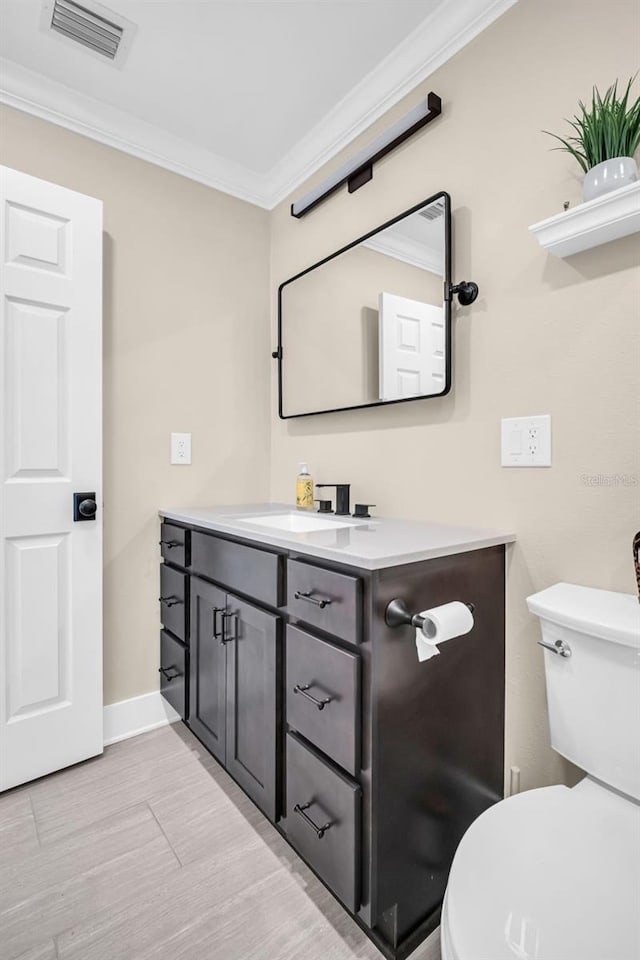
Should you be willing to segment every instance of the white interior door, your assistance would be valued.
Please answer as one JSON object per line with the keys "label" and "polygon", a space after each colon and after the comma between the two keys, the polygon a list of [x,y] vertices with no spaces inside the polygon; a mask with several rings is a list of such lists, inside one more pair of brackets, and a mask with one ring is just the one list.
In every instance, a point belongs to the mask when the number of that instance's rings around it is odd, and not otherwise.
{"label": "white interior door", "polygon": [[436,395],[442,393],[445,387],[445,341],[444,308],[382,291],[379,297],[379,334],[380,398],[384,400],[392,400],[421,395]]}
{"label": "white interior door", "polygon": [[[4,167],[0,167],[0,381],[2,392],[0,432],[0,790],[8,788],[102,752],[102,482],[101,478],[102,236],[102,202]],[[73,492],[96,493],[96,518],[74,523]]]}

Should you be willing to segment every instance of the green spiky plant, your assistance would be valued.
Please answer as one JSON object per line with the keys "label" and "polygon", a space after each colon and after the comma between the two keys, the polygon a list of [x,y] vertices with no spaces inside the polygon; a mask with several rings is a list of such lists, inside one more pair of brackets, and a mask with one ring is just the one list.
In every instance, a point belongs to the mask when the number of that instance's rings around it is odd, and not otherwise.
{"label": "green spiky plant", "polygon": [[629,103],[630,89],[635,77],[631,77],[622,96],[618,94],[618,81],[608,88],[603,97],[594,86],[590,108],[579,100],[579,115],[567,121],[575,133],[565,138],[548,131],[542,131],[560,141],[563,146],[552,148],[569,152],[577,161],[585,173],[594,166],[604,161],[618,157],[633,157],[640,144],[640,95],[634,102]]}

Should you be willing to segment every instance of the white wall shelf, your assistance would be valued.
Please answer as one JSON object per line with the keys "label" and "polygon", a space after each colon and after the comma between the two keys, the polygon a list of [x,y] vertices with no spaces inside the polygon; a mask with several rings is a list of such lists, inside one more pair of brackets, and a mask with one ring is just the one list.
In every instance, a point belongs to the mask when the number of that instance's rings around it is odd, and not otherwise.
{"label": "white wall shelf", "polygon": [[538,240],[541,246],[556,256],[563,258],[640,231],[640,180],[610,193],[594,199],[530,226],[529,230]]}

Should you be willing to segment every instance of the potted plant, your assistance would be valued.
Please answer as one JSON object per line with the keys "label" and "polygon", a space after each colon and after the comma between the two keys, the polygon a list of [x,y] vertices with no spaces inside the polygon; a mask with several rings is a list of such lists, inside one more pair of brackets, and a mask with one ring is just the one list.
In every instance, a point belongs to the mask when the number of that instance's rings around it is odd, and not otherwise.
{"label": "potted plant", "polygon": [[594,86],[590,107],[579,101],[579,114],[568,122],[574,132],[565,138],[543,130],[563,145],[554,149],[567,151],[577,160],[585,174],[583,185],[583,198],[587,201],[638,180],[638,170],[634,157],[640,143],[640,96],[633,102],[629,102],[630,89],[634,78],[630,78],[623,95],[618,95],[618,81],[608,88],[603,97]]}

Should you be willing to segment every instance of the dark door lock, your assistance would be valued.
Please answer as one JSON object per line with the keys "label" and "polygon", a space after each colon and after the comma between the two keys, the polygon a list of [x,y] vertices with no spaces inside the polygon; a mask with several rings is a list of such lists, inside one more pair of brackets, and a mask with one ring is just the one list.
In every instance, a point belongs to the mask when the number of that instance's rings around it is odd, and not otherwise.
{"label": "dark door lock", "polygon": [[75,492],[73,495],[73,518],[75,522],[91,520],[95,520],[97,511],[96,495],[95,492]]}

